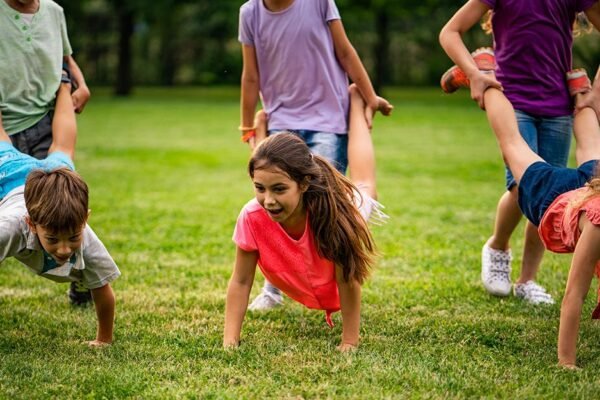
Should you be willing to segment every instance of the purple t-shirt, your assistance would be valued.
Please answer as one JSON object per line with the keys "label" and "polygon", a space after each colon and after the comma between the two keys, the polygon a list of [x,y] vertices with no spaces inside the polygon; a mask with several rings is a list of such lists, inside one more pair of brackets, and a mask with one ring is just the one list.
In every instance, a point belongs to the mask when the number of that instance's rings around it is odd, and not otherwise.
{"label": "purple t-shirt", "polygon": [[264,5],[263,0],[248,0],[240,9],[239,32],[239,40],[242,44],[254,47],[256,54],[260,79],[260,91],[264,108],[268,116],[269,129],[281,130],[288,129],[302,129],[336,133],[346,133],[349,98],[348,93],[348,78],[335,56],[334,46],[328,24],[329,21],[341,19],[334,0],[295,0],[285,11],[271,12]]}
{"label": "purple t-shirt", "polygon": [[565,75],[572,67],[572,29],[576,14],[591,7],[597,0],[480,0],[493,10],[492,24],[493,28],[495,54],[498,67],[496,73],[504,88],[504,93],[516,109],[538,116],[547,117],[554,117],[572,114],[572,105],[567,86]]}

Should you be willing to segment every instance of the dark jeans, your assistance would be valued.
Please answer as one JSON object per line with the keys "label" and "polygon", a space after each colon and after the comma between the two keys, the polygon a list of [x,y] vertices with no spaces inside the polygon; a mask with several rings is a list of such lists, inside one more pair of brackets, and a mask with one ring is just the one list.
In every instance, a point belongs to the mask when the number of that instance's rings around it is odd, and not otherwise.
{"label": "dark jeans", "polygon": [[52,143],[52,123],[53,111],[50,111],[36,124],[31,127],[10,136],[13,146],[23,153],[30,155],[38,159],[43,159],[47,157],[49,149]]}

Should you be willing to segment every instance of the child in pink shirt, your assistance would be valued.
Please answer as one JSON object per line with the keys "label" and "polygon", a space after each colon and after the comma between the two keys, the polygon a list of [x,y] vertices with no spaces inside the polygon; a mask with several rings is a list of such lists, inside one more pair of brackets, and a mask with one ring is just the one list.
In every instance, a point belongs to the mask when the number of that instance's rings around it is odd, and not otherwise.
{"label": "child in pink shirt", "polygon": [[[583,109],[576,114],[574,121],[574,132],[576,140],[576,157],[578,165],[576,169],[556,167],[547,163],[530,149],[519,133],[513,107],[501,91],[495,88],[489,88],[484,93],[487,116],[496,136],[503,156],[518,184],[519,206],[530,221],[537,226],[541,239],[548,250],[561,253],[574,252],[561,310],[558,344],[559,365],[575,369],[577,339],[582,307],[597,265],[600,260],[600,177],[597,170],[597,165],[600,158],[600,126],[594,110],[590,108]],[[585,87],[573,87],[574,73],[567,73],[567,79],[572,92],[591,90],[588,79]],[[584,100],[588,94],[576,94],[577,104]]]}
{"label": "child in pink shirt", "polygon": [[238,219],[233,239],[237,246],[236,263],[228,288],[225,320],[224,347],[235,347],[239,345],[242,322],[245,315],[257,263],[266,278],[290,297],[310,308],[325,310],[330,325],[330,314],[341,309],[343,322],[340,350],[347,351],[357,347],[359,338],[361,285],[368,276],[375,257],[375,245],[367,225],[370,215],[383,217],[376,200],[374,155],[367,122],[364,117],[365,103],[354,84],[350,89],[351,103],[349,145],[350,174],[354,185],[322,157],[311,153],[307,145],[294,134],[283,133],[269,137],[257,147],[249,163],[249,173],[254,184],[256,197],[243,208]]}

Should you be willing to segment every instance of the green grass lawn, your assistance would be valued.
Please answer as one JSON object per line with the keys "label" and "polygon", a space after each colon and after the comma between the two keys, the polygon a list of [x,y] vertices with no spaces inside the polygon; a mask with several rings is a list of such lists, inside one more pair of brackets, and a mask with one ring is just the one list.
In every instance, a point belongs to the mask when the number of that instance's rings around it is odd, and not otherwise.
{"label": "green grass lawn", "polygon": [[[387,225],[372,229],[382,255],[373,276],[364,287],[360,350],[350,355],[336,352],[341,332],[340,314],[332,331],[325,324],[323,314],[286,301],[285,307],[272,312],[247,315],[243,330],[243,346],[235,352],[221,349],[225,293],[234,258],[232,232],[238,212],[253,194],[245,169],[249,150],[239,141],[237,89],[140,89],[132,99],[114,99],[98,90],[80,119],[76,166],[91,187],[91,224],[112,254],[124,275],[113,285],[118,299],[114,343],[110,348],[90,349],[84,343],[95,335],[94,310],[70,308],[66,295],[67,287],[32,275],[14,261],[3,262],[0,272],[0,398],[143,398],[483,398],[599,398],[600,326],[588,319],[596,301],[593,289],[585,305],[578,354],[583,371],[566,371],[555,366],[559,309],[571,256],[546,255],[538,278],[557,300],[557,306],[531,307],[513,298],[495,298],[486,294],[480,282],[480,248],[491,233],[496,203],[504,188],[502,161],[484,115],[463,93],[447,97],[438,90],[400,90],[387,93],[396,107],[392,118],[376,118],[373,136],[377,152],[379,195],[391,218]],[[522,224],[513,242],[517,275],[522,243]],[[252,294],[258,293],[263,278],[258,278]]]}

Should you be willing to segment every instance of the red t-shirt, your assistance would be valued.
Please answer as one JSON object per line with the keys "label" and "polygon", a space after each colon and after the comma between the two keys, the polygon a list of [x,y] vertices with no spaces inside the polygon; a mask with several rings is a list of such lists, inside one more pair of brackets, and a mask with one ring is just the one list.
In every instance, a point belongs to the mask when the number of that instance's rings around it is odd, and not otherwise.
{"label": "red t-shirt", "polygon": [[310,308],[324,310],[330,313],[340,310],[340,304],[334,266],[333,262],[321,257],[318,253],[313,234],[307,219],[305,230],[301,238],[297,240],[290,237],[279,224],[271,219],[257,200],[253,198],[240,212],[233,237],[233,241],[244,251],[258,251],[258,264],[265,278],[291,298]]}
{"label": "red t-shirt", "polygon": [[540,223],[538,230],[541,238],[546,248],[551,251],[558,253],[573,253],[580,235],[579,224],[579,217],[583,212],[591,223],[600,227],[600,196],[593,196],[582,204],[577,205],[580,200],[589,193],[589,189],[585,187],[579,189],[573,190],[565,193],[556,198],[544,214]]}

